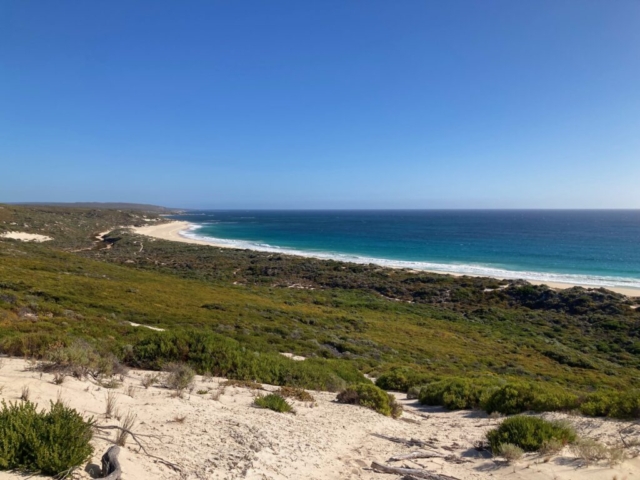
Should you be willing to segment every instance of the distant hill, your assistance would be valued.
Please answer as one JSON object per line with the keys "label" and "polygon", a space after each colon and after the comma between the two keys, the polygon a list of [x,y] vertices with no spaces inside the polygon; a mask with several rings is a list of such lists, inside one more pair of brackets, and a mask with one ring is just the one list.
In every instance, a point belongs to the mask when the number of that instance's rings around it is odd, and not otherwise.
{"label": "distant hill", "polygon": [[97,202],[71,202],[67,203],[61,202],[25,202],[23,203],[13,203],[13,205],[32,206],[51,206],[56,207],[79,208],[111,209],[134,210],[157,213],[176,213],[185,210],[181,209],[169,208],[161,206],[145,204],[129,203]]}

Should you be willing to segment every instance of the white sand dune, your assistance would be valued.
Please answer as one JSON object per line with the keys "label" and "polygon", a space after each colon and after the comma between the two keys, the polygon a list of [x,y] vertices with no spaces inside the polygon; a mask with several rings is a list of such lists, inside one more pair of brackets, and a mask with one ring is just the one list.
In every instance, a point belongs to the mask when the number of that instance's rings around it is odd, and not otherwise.
{"label": "white sand dune", "polygon": [[[388,436],[431,441],[434,449],[464,463],[454,463],[443,458],[395,462],[394,465],[428,469],[464,480],[491,478],[544,480],[553,479],[631,480],[640,478],[640,460],[633,459],[613,468],[603,465],[585,467],[567,450],[545,463],[542,457],[530,454],[514,465],[506,465],[475,449],[474,444],[500,422],[479,412],[447,412],[437,408],[426,408],[399,395],[406,411],[403,420],[393,420],[361,407],[334,403],[335,394],[313,392],[317,404],[294,402],[296,414],[280,414],[252,406],[254,391],[229,386],[217,401],[209,394],[195,393],[204,390],[215,390],[222,379],[205,382],[200,376],[192,393],[180,398],[172,397],[170,391],[160,387],[142,388],[140,381],[145,371],[131,371],[117,390],[120,415],[132,411],[138,414],[134,432],[157,435],[158,439],[145,438],[149,453],[180,464],[183,476],[141,453],[130,439],[120,453],[125,479],[274,479],[333,479],[396,480],[397,476],[373,472],[370,467],[372,461],[386,463],[391,456],[414,450],[381,437]],[[29,362],[18,359],[5,359],[0,372],[0,382],[4,387],[0,397],[8,401],[18,401],[23,386],[29,386],[32,400],[45,407],[59,395],[71,406],[86,415],[95,417],[101,425],[119,424],[117,419],[104,419],[106,389],[91,382],[68,378],[59,386],[52,384],[52,375],[28,370]],[[624,427],[630,440],[640,429],[629,423],[552,414],[545,416],[567,418],[584,434],[610,444],[619,442],[618,430]],[[101,456],[111,443],[97,434],[93,441],[96,450],[91,462],[97,470]],[[21,479],[22,475],[0,472],[0,479]],[[124,393],[130,384],[136,389],[133,398]],[[77,478],[91,478],[88,472],[80,471]],[[184,416],[184,422],[175,421]]]}
{"label": "white sand dune", "polygon": [[0,235],[0,237],[5,238],[18,240],[22,241],[26,241],[43,242],[52,240],[52,238],[44,235],[39,234],[35,234],[24,232],[16,232],[10,231],[12,232],[6,232]]}

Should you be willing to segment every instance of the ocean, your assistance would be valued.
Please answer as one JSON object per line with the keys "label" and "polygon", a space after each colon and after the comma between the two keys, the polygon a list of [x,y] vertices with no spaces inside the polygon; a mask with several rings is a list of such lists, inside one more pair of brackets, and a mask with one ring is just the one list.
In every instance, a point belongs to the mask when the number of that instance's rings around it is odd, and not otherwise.
{"label": "ocean", "polygon": [[496,210],[316,211],[235,211],[193,211],[170,218],[191,222],[193,226],[181,234],[188,237],[236,247],[270,252],[302,255],[346,261],[454,273],[600,286],[640,288],[640,210],[561,211],[557,210]]}

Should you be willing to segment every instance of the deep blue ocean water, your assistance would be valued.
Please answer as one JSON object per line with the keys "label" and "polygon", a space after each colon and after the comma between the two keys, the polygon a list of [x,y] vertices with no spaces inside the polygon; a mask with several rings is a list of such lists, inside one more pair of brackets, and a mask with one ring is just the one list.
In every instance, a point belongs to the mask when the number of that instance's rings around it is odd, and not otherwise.
{"label": "deep blue ocean water", "polygon": [[419,269],[546,281],[556,281],[597,286],[622,286],[640,288],[640,211],[537,211],[529,210],[487,211],[417,210],[407,211],[199,211],[171,217],[193,223],[193,227],[181,235],[236,247]]}

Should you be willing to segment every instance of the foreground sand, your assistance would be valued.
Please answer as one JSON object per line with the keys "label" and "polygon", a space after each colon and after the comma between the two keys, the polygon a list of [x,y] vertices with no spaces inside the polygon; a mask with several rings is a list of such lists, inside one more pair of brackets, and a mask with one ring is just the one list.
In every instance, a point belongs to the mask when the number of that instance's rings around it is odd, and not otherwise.
{"label": "foreground sand", "polygon": [[[133,227],[132,229],[135,233],[169,241],[176,241],[193,244],[214,246],[221,248],[233,248],[228,245],[218,244],[185,237],[179,233],[186,230],[193,224],[182,221],[172,221],[172,222],[156,225],[151,225],[140,227]],[[538,285],[544,284],[555,289],[564,289],[576,286],[581,286],[587,288],[593,288],[593,286],[572,284],[556,282],[544,282],[530,281],[530,283]],[[619,287],[605,287],[609,290],[632,297],[640,297],[640,289]],[[432,271],[432,273],[448,274],[458,276],[463,275],[444,272]]]}
{"label": "foreground sand", "polygon": [[[486,432],[500,422],[480,412],[447,412],[438,408],[426,408],[398,394],[406,409],[402,420],[393,420],[361,407],[334,403],[335,394],[312,392],[316,399],[316,404],[295,402],[296,414],[282,414],[256,408],[252,404],[255,391],[229,386],[216,401],[211,394],[195,393],[204,390],[215,391],[222,379],[205,382],[200,376],[192,393],[180,398],[173,397],[169,390],[159,387],[144,389],[140,384],[144,371],[131,371],[125,376],[123,385],[117,389],[117,407],[122,416],[131,410],[137,414],[137,422],[133,429],[136,433],[157,435],[158,439],[145,438],[149,453],[180,464],[182,475],[144,455],[130,439],[121,453],[124,480],[152,479],[336,479],[395,480],[397,476],[373,472],[370,467],[372,461],[387,463],[389,457],[416,450],[382,438],[378,435],[418,439],[431,442],[434,449],[451,458],[393,462],[395,466],[427,469],[464,480],[490,478],[545,480],[591,479],[603,480],[640,478],[640,459],[631,459],[614,468],[604,465],[586,467],[567,450],[547,461],[531,453],[514,465],[507,465],[484,451],[476,451],[474,444],[483,439]],[[4,385],[0,398],[18,402],[23,386],[29,386],[31,400],[44,407],[59,396],[69,405],[87,416],[92,416],[102,425],[118,425],[118,420],[104,418],[106,389],[92,382],[68,378],[59,386],[52,384],[53,376],[32,370],[29,362],[19,359],[4,359],[0,370],[0,385]],[[624,429],[626,438],[639,440],[640,427],[629,423],[554,414],[544,416],[569,418],[581,434],[612,444],[619,441],[619,430]],[[78,472],[75,478],[91,479],[90,471],[97,471],[101,456],[110,444],[108,438],[97,434],[93,441],[96,451],[88,467]],[[22,475],[0,472],[0,479],[20,479]],[[126,393],[130,385],[134,391],[133,398]]]}

